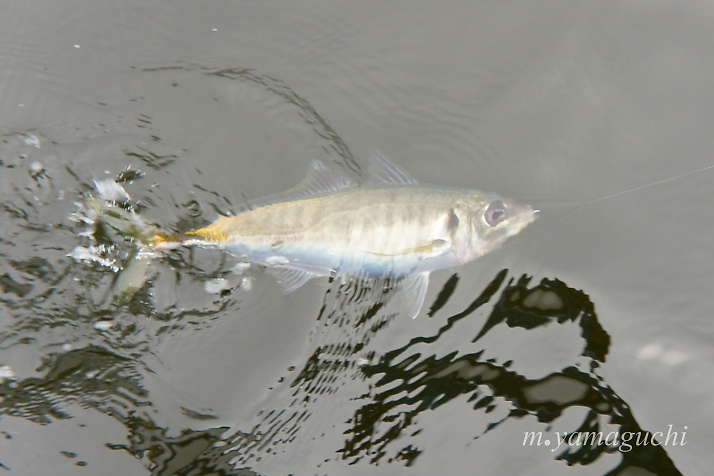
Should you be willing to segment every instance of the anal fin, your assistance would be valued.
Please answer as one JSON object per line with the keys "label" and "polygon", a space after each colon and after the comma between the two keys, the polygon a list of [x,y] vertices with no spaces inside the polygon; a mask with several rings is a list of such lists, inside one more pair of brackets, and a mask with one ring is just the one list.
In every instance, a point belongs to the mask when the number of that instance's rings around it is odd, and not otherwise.
{"label": "anal fin", "polygon": [[283,293],[287,294],[294,291],[311,279],[318,277],[318,275],[303,271],[279,267],[271,267],[266,268],[266,272],[274,276],[280,286]]}
{"label": "anal fin", "polygon": [[410,318],[414,319],[419,314],[424,302],[428,286],[429,276],[428,272],[415,274],[404,279],[400,286],[402,293],[402,299],[408,310]]}

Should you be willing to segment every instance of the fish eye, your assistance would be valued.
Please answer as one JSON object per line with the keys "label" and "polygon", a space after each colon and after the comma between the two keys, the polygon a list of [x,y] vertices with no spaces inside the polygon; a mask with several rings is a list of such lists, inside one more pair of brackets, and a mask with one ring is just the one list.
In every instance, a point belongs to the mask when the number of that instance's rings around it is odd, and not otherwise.
{"label": "fish eye", "polygon": [[504,204],[500,201],[493,201],[490,205],[484,214],[485,220],[489,226],[495,226],[506,218],[506,210]]}

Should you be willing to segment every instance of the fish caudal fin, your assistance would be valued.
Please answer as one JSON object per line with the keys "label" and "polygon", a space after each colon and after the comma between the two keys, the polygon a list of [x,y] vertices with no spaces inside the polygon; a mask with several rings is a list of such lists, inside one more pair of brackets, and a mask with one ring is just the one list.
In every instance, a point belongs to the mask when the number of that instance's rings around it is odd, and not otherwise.
{"label": "fish caudal fin", "polygon": [[[113,294],[121,302],[131,298],[146,282],[149,266],[157,251],[169,249],[180,245],[180,240],[151,223],[147,222],[131,210],[127,210],[119,206],[113,201],[94,198],[86,199],[87,207],[96,214],[96,221],[107,225],[136,244],[136,249],[119,267],[113,266],[113,270],[117,273],[114,283]],[[88,249],[81,248],[82,253],[75,251],[70,255],[76,259],[89,260],[97,262],[102,262],[95,256],[91,255]]]}
{"label": "fish caudal fin", "polygon": [[127,238],[140,241],[141,244],[154,246],[157,249],[169,249],[180,245],[180,239],[174,235],[167,233],[155,225],[145,221],[138,215],[114,204],[114,203],[99,199],[91,198],[87,200],[87,204],[97,215],[100,220]]}
{"label": "fish caudal fin", "polygon": [[112,202],[93,198],[87,199],[87,204],[96,214],[101,221],[117,231],[124,236],[132,239],[139,240],[143,243],[150,244],[154,236],[162,234],[158,227],[150,223],[146,222],[138,215],[134,213],[116,205]]}

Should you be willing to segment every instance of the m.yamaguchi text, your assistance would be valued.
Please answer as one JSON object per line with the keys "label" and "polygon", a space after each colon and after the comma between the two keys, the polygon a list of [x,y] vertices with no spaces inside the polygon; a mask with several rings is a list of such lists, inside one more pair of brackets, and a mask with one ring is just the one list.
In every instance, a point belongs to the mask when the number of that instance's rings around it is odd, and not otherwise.
{"label": "m.yamaguchi text", "polygon": [[600,432],[576,432],[570,433],[553,432],[554,438],[554,444],[542,431],[530,432],[524,432],[523,446],[542,446],[553,446],[551,453],[557,450],[562,446],[596,446],[605,445],[615,448],[624,453],[631,451],[634,446],[645,446],[649,445],[656,446],[685,446],[685,441],[687,426],[682,427],[684,431],[673,431],[673,425],[669,425],[665,437],[665,432],[656,432],[652,433],[644,431],[631,432],[627,431],[620,432],[614,431],[608,433]]}

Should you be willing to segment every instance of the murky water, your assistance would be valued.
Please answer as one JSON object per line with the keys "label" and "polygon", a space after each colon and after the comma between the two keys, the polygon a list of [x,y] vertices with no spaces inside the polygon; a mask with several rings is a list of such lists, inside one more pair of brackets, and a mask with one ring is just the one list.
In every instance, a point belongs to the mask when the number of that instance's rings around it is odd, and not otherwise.
{"label": "murky water", "polygon": [[[714,8],[704,2],[624,2],[581,6],[552,3],[308,3],[70,2],[6,3],[0,25],[0,462],[10,474],[394,474],[409,471],[415,474],[708,474],[712,459],[714,344],[714,244],[714,169],[667,180],[712,165]],[[126,303],[114,299],[116,272],[135,246],[110,230],[85,222],[84,197],[95,192],[94,181],[110,178],[124,185],[140,215],[166,229],[186,230],[206,223],[246,201],[293,187],[315,158],[360,180],[371,148],[377,148],[423,182],[495,191],[541,208],[543,217],[499,250],[462,268],[433,273],[424,310],[416,320],[408,319],[388,283],[312,281],[293,294],[282,295],[273,278],[218,251],[177,249],[152,262],[147,283]],[[584,432],[634,436],[632,440],[600,445],[585,441]],[[89,263],[68,257],[78,246],[96,250],[108,261]],[[598,201],[603,197],[664,180],[658,184]]]}

